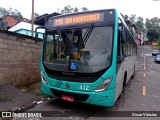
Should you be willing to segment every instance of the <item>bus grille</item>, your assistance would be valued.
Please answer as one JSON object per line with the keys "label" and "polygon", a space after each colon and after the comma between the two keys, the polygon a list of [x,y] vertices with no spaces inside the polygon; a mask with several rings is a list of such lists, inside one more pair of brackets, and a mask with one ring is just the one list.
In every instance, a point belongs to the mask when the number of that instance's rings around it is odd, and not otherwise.
{"label": "bus grille", "polygon": [[56,90],[52,88],[50,89],[52,93],[52,94],[58,97],[61,97],[62,95],[74,97],[75,101],[82,101],[80,102],[86,101],[89,97],[89,95],[85,94],[74,93],[66,92],[58,90]]}

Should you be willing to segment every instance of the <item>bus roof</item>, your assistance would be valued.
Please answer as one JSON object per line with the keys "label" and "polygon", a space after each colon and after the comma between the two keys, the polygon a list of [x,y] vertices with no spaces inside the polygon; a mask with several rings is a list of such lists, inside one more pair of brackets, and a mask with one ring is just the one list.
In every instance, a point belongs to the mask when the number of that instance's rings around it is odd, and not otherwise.
{"label": "bus roof", "polygon": [[103,9],[99,10],[91,10],[79,12],[70,13],[66,14],[63,14],[55,16],[50,17],[49,19],[54,19],[55,18],[67,16],[72,15],[76,15],[86,13],[90,13],[99,12],[103,11],[101,12],[106,11],[115,11],[117,9]]}

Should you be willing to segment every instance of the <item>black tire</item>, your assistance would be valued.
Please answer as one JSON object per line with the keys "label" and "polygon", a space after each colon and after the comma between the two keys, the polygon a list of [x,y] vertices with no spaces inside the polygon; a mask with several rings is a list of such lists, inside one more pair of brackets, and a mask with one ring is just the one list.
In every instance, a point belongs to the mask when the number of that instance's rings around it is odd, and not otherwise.
{"label": "black tire", "polygon": [[126,84],[127,77],[127,73],[125,72],[123,83],[123,87],[122,90],[123,88],[122,92],[124,92]]}

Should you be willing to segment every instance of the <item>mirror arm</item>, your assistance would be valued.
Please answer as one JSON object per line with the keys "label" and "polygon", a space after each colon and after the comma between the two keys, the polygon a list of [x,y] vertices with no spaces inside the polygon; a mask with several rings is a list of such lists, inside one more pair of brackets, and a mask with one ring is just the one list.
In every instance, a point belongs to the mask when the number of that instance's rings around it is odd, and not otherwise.
{"label": "mirror arm", "polygon": [[37,43],[38,38],[38,34],[37,30],[40,29],[45,29],[45,27],[37,27],[35,30],[35,43]]}

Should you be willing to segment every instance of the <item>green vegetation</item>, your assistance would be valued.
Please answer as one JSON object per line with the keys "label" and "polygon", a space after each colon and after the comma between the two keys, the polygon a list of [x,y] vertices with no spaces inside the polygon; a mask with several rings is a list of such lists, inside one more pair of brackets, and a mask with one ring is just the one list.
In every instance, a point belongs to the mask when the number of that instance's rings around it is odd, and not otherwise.
{"label": "green vegetation", "polygon": [[51,49],[47,50],[46,57],[47,62],[48,61],[52,61],[53,57],[53,53],[54,49],[53,48],[49,48]]}
{"label": "green vegetation", "polygon": [[[136,25],[136,29],[135,27],[136,33],[144,32],[142,33],[146,34],[147,39],[148,37],[148,42],[151,43],[153,43],[151,42],[157,40],[158,44],[159,44],[160,34],[160,18],[156,17],[151,18],[153,19],[149,19],[147,18],[144,23],[144,19],[143,18],[139,16],[139,17],[135,15],[131,14],[130,16],[126,15],[123,16],[124,19],[127,20],[131,21],[131,23]],[[159,45],[157,45],[157,48],[160,49],[160,45]]]}
{"label": "green vegetation", "polygon": [[7,14],[15,16],[18,18],[18,22],[20,22],[21,21],[23,17],[21,13],[21,12],[16,9],[12,9],[11,7],[8,9],[1,7],[0,6],[0,10],[3,11],[5,12],[3,13],[7,13],[4,15],[9,15]]}
{"label": "green vegetation", "polygon": [[6,96],[5,96],[1,94],[0,95],[0,102],[4,102],[11,101],[11,99]]}
{"label": "green vegetation", "polygon": [[157,39],[157,44],[156,48],[160,50],[160,39]]}
{"label": "green vegetation", "polygon": [[129,16],[127,15],[123,16],[124,20],[128,21],[126,20],[128,20],[132,23],[130,24],[135,24],[136,26],[135,31],[136,29],[136,33],[145,32],[146,31],[145,28],[144,19],[141,17],[139,16],[138,18],[136,15],[132,14]]}
{"label": "green vegetation", "polygon": [[[17,23],[21,21],[23,17],[21,13],[21,12],[16,9],[12,9],[12,8],[7,9],[2,7],[0,7],[0,10],[2,14],[1,17],[5,16],[6,15],[11,15],[16,17],[17,19]],[[2,20],[0,20],[0,30],[7,30],[8,24],[7,22],[2,22]],[[0,17],[0,19],[1,19],[1,18]]]}
{"label": "green vegetation", "polygon": [[152,42],[154,40],[158,39],[160,35],[160,18],[155,17],[151,19],[149,20],[150,19],[146,19],[145,25],[147,29],[147,35],[148,39]]}
{"label": "green vegetation", "polygon": [[61,10],[61,11],[59,11],[60,9],[59,8],[57,9],[58,11],[59,12],[62,14],[66,14],[75,12],[86,11],[89,9],[85,7],[83,7],[80,9],[76,7],[72,7],[69,5],[64,6]]}
{"label": "green vegetation", "polygon": [[157,33],[159,32],[154,29],[149,29],[147,32],[147,36],[150,41],[155,40],[159,38],[159,35],[160,33]]}

